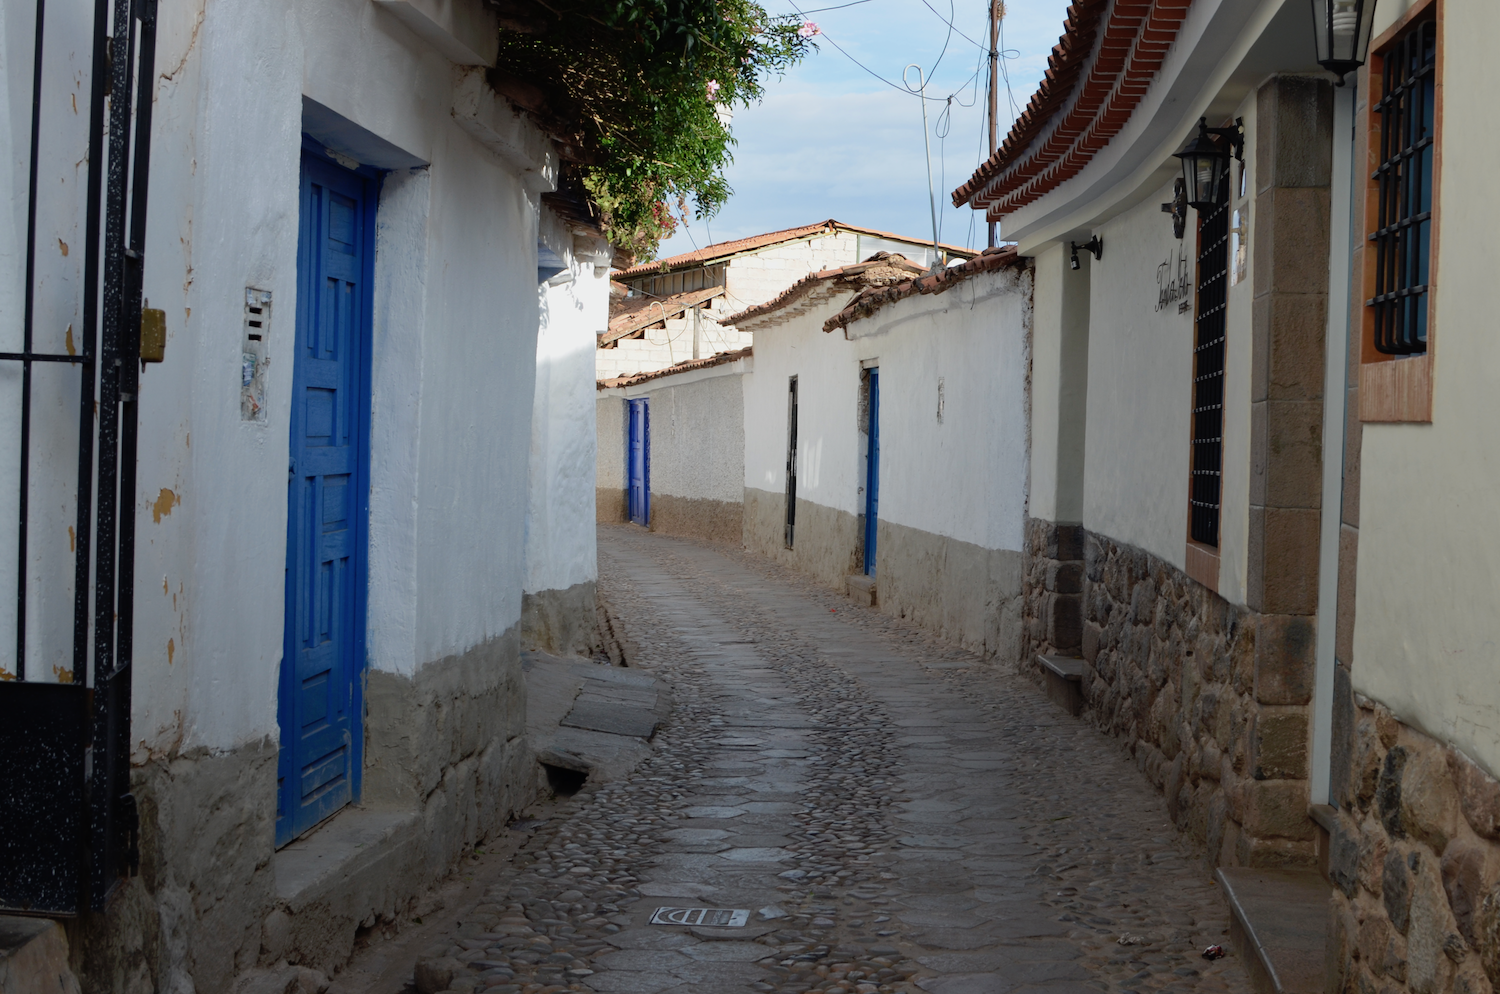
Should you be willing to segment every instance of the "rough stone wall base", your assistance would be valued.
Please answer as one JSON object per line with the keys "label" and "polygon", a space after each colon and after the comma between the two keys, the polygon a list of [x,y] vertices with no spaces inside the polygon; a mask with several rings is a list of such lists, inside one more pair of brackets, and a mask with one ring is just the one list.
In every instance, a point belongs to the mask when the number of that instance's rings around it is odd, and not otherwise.
{"label": "rough stone wall base", "polygon": [[597,487],[596,492],[596,522],[601,523],[622,523],[628,521],[628,496],[626,490],[615,488]]}
{"label": "rough stone wall base", "polygon": [[106,914],[89,913],[67,924],[71,956],[84,990],[128,994],[188,991],[209,994],[227,990],[237,974],[255,966],[260,954],[262,923],[275,905],[272,869],[277,776],[277,746],[268,739],[227,752],[190,751],[134,767],[131,779],[140,814],[141,874],[122,882]]}
{"label": "rough stone wall base", "polygon": [[1022,643],[1022,606],[1023,552],[991,549],[887,521],[878,522],[876,590],[880,610],[914,622],[981,655],[1013,662],[1019,657]]}
{"label": "rough stone wall base", "polygon": [[1054,523],[1039,519],[1028,519],[1026,534],[1026,571],[1023,594],[1025,639],[1020,660],[1024,672],[1033,673],[1037,654],[1075,657],[1081,655],[1085,532],[1081,525]]}
{"label": "rough stone wall base", "polygon": [[540,650],[556,655],[578,655],[591,656],[600,646],[596,608],[596,582],[586,581],[567,588],[525,593],[523,597],[521,628],[522,646],[529,650]]}
{"label": "rough stone wall base", "polygon": [[1342,668],[1335,679],[1335,725],[1346,719],[1344,734],[1335,733],[1332,786],[1336,808],[1328,840],[1328,875],[1335,888],[1330,915],[1330,991],[1435,994],[1489,994],[1500,981],[1500,782],[1458,751],[1405,724],[1381,704],[1353,694]]}
{"label": "rough stone wall base", "polygon": [[650,500],[650,530],[665,534],[697,538],[739,546],[742,542],[744,514],[743,503],[652,493]]}
{"label": "rough stone wall base", "polygon": [[41,919],[0,917],[0,994],[79,994],[80,986],[69,964],[69,947],[64,930],[57,922]]}
{"label": "rough stone wall base", "polygon": [[847,575],[861,571],[863,517],[801,499],[797,499],[794,547],[788,550],[785,544],[785,494],[745,487],[743,541],[745,548],[771,559],[797,567],[832,589],[844,591]]}

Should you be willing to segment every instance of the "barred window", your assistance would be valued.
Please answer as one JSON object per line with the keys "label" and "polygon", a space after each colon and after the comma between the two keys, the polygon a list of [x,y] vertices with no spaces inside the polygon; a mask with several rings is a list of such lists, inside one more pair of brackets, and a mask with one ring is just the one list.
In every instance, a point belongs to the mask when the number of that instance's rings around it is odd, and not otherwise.
{"label": "barred window", "polygon": [[1216,548],[1219,544],[1222,466],[1224,382],[1229,251],[1229,172],[1225,169],[1218,198],[1225,204],[1205,216],[1200,215],[1197,302],[1193,389],[1190,503],[1190,536],[1193,541]]}
{"label": "barred window", "polygon": [[1379,98],[1372,109],[1380,125],[1377,168],[1371,178],[1377,189],[1376,225],[1369,237],[1375,248],[1375,296],[1366,302],[1373,310],[1373,345],[1378,352],[1390,355],[1413,355],[1427,352],[1435,123],[1437,23],[1429,18],[1413,26],[1384,52]]}

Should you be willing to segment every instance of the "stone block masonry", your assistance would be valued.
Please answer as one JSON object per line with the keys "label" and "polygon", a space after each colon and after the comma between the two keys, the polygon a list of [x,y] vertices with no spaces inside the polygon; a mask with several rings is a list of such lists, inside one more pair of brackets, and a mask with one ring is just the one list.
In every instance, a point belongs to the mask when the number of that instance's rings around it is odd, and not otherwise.
{"label": "stone block masonry", "polygon": [[1233,605],[1158,557],[1075,526],[1033,521],[1029,524],[1022,668],[1036,677],[1035,654],[1079,655],[1086,661],[1084,689],[1092,722],[1121,740],[1147,778],[1164,792],[1173,822],[1206,846],[1210,865],[1313,865],[1317,855],[1315,826],[1308,816],[1308,730],[1313,642],[1310,618],[1263,615]]}
{"label": "stone block masonry", "polygon": [[1490,994],[1500,979],[1500,782],[1457,750],[1399,721],[1387,707],[1352,692],[1346,677],[1337,681],[1334,709],[1347,734],[1335,735],[1333,763],[1336,810],[1326,819],[1328,875],[1334,887],[1329,934],[1331,991],[1430,994]]}

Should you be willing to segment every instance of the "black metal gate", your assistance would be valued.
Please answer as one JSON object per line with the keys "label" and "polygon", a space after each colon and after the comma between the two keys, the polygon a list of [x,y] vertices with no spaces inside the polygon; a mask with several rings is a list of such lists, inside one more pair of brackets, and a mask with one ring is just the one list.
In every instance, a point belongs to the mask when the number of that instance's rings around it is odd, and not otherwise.
{"label": "black metal gate", "polygon": [[[157,0],[94,0],[86,164],[81,167],[84,253],[78,313],[81,339],[75,348],[70,324],[67,351],[35,351],[39,187],[75,167],[41,155],[49,123],[62,113],[44,99],[47,0],[36,0],[24,284],[19,351],[0,351],[0,387],[19,391],[19,419],[0,430],[19,434],[14,658],[5,668],[6,647],[0,650],[0,810],[0,912],[66,916],[103,908],[119,881],[137,870],[137,814],[129,783],[137,403],[141,366],[142,292]],[[53,674],[28,671],[28,633],[28,586],[37,563],[53,555],[49,543],[31,547],[31,507],[57,507],[69,496],[33,479],[34,377],[51,364],[66,364],[76,371],[77,467],[73,512],[71,668],[55,665]],[[56,403],[45,405],[38,417],[56,416]],[[66,642],[66,633],[41,631],[41,635]]]}

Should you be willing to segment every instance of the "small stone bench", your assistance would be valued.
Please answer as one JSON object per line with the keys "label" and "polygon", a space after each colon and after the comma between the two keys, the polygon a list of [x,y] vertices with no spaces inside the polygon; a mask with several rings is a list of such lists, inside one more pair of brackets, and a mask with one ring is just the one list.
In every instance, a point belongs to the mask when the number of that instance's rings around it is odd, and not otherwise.
{"label": "small stone bench", "polygon": [[1048,698],[1075,717],[1081,713],[1085,704],[1083,682],[1086,671],[1086,662],[1080,658],[1037,654],[1037,659],[1045,678]]}
{"label": "small stone bench", "polygon": [[1331,888],[1316,870],[1304,869],[1219,868],[1215,875],[1226,896],[1231,910],[1230,937],[1234,950],[1241,958],[1257,994],[1323,994],[1324,973],[1328,942],[1327,935],[1328,909]]}

